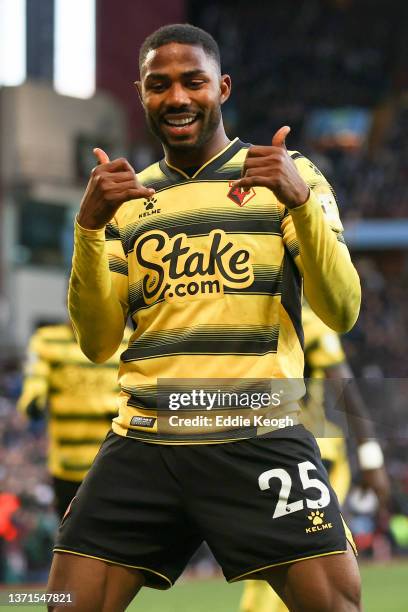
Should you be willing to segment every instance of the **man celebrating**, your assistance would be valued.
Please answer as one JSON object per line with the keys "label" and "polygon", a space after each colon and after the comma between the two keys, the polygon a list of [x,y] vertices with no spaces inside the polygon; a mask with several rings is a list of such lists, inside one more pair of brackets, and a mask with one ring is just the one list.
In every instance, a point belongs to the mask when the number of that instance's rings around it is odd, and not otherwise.
{"label": "man celebrating", "polygon": [[282,400],[276,416],[290,415],[293,425],[280,430],[249,427],[216,427],[172,429],[160,406],[158,384],[198,376],[209,379],[290,381],[303,378],[303,361],[301,315],[302,285],[309,303],[327,325],[341,333],[353,327],[361,303],[359,281],[341,234],[342,229],[333,193],[321,173],[301,154],[286,151],[285,141],[290,127],[279,128],[269,146],[250,146],[225,135],[220,107],[230,96],[231,77],[221,74],[218,46],[210,35],[187,24],[165,26],[148,37],[141,48],[139,93],[150,128],[163,144],[165,158],[137,175],[125,159],[110,160],[102,149],[94,149],[100,165],[92,172],[75,227],[75,249],[69,296],[70,315],[83,352],[96,363],[108,359],[119,346],[128,314],[136,327],[121,360],[119,377],[121,388],[119,416],[63,521],[57,539],[48,589],[75,593],[75,611],[123,611],[142,585],[165,589],[173,584],[200,543],[206,540],[230,582],[249,577],[266,579],[293,611],[359,611],[360,584],[357,566],[336,498],[330,486],[314,438],[298,423],[299,393]]}

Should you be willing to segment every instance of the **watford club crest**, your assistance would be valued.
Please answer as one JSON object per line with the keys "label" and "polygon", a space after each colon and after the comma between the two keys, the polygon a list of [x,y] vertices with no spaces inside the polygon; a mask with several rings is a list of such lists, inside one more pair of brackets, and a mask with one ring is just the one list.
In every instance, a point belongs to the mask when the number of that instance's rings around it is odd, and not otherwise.
{"label": "watford club crest", "polygon": [[233,187],[233,183],[232,180],[229,184],[230,188],[227,196],[236,204],[241,207],[248,203],[255,195],[255,190],[252,188],[246,191],[240,187]]}

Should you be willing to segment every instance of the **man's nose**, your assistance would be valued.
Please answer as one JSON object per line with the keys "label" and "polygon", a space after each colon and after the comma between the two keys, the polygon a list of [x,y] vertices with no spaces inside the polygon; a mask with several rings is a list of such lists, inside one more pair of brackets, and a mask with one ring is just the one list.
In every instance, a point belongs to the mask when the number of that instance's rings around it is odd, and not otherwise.
{"label": "man's nose", "polygon": [[174,83],[168,91],[167,102],[169,106],[179,107],[187,105],[190,103],[190,98],[189,93],[183,85],[179,83]]}

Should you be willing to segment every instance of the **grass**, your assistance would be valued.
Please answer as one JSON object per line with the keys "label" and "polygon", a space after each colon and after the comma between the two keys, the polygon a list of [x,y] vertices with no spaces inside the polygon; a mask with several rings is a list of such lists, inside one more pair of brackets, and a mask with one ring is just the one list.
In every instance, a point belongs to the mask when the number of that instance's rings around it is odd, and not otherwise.
{"label": "grass", "polygon": [[[201,581],[188,581],[182,582],[168,591],[163,592],[145,588],[128,609],[131,612],[237,612],[242,589],[242,583],[229,585],[221,580],[205,580]],[[408,562],[394,562],[390,564],[365,565],[361,568],[363,580],[364,606],[364,612],[406,612],[408,608],[408,592],[407,588]],[[27,612],[31,609],[36,610],[45,609],[38,606],[14,606],[0,606],[1,612]],[[13,590],[18,591],[18,586],[14,585]]]}
{"label": "grass", "polygon": [[[237,612],[242,589],[242,583],[230,585],[220,580],[197,582],[185,582],[175,586],[170,591],[160,592],[145,588],[129,608],[129,612],[203,612]],[[366,565],[361,568],[363,584],[363,590],[364,612],[406,612],[408,608],[408,591],[407,587],[408,571],[408,563],[394,563],[386,565]]]}

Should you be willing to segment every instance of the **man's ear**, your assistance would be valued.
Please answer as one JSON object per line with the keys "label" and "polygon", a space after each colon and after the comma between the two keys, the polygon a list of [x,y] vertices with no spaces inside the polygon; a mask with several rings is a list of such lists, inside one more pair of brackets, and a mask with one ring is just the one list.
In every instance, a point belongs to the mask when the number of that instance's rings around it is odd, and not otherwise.
{"label": "man's ear", "polygon": [[138,96],[140,101],[143,107],[142,90],[142,88],[141,81],[136,81],[135,80],[134,85],[138,93]]}
{"label": "man's ear", "polygon": [[221,76],[220,86],[221,92],[221,104],[223,104],[230,97],[232,84],[230,75],[226,74],[225,74]]}

